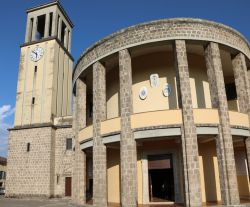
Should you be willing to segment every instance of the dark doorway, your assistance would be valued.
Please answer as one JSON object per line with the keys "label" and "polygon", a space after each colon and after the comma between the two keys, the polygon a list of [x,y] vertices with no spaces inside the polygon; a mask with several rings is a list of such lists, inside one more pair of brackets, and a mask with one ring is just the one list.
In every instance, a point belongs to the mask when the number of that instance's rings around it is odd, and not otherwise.
{"label": "dark doorway", "polygon": [[170,155],[164,154],[166,155],[150,155],[148,158],[149,167],[148,171],[149,177],[149,187],[150,201],[153,202],[161,202],[174,201],[174,180],[172,162],[172,156]]}
{"label": "dark doorway", "polygon": [[71,177],[65,177],[65,196],[69,196],[70,198],[71,194]]}

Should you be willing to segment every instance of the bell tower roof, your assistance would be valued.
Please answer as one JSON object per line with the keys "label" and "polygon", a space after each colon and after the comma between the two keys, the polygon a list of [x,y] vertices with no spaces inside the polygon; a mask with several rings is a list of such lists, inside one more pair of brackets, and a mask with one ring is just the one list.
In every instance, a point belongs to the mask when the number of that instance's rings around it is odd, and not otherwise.
{"label": "bell tower roof", "polygon": [[31,8],[27,9],[27,19],[25,39],[25,43],[20,46],[27,46],[28,44],[32,44],[43,41],[46,41],[50,39],[56,39],[69,54],[71,50],[71,40],[73,24],[66,12],[63,8],[59,1],[52,1],[48,3],[39,5]]}
{"label": "bell tower roof", "polygon": [[63,7],[60,3],[59,0],[52,0],[52,1],[47,3],[41,4],[40,5],[29,8],[26,10],[27,14],[31,12],[33,12],[39,10],[44,9],[48,7],[55,6],[59,7],[58,8],[64,16],[72,28],[74,27],[74,24],[73,23],[67,14]]}

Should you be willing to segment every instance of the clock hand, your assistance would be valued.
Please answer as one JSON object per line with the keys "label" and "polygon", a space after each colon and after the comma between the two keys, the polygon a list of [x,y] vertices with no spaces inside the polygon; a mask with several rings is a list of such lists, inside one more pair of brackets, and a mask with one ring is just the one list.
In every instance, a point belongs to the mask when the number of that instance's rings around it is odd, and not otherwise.
{"label": "clock hand", "polygon": [[36,55],[37,58],[37,53],[34,51],[31,52]]}

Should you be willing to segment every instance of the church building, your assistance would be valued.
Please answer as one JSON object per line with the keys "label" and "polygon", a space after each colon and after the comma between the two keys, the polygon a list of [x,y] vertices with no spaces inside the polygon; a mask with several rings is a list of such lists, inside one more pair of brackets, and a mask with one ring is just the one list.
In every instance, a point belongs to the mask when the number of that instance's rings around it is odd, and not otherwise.
{"label": "church building", "polygon": [[73,203],[81,206],[90,205],[97,207],[177,206],[196,207],[207,206],[250,206],[250,184],[249,180],[250,160],[250,44],[244,36],[234,29],[223,24],[201,19],[187,18],[162,19],[136,25],[123,29],[100,40],[85,50],[75,63],[71,53],[73,23],[58,0],[27,9],[27,19],[25,41],[20,47],[20,59],[16,99],[16,108],[14,126],[9,131],[9,141],[6,190],[6,197],[37,197],[56,198],[71,197]]}

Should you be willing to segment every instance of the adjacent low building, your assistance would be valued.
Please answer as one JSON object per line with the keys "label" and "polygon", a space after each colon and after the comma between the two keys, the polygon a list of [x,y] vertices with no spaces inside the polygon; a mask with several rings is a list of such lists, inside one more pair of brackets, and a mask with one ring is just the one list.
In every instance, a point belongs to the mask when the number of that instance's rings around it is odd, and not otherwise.
{"label": "adjacent low building", "polygon": [[[196,207],[209,204],[229,206],[243,206],[250,201],[249,169],[250,163],[250,135],[249,131],[250,91],[249,81],[250,73],[250,46],[248,40],[236,30],[222,24],[206,20],[187,18],[165,19],[145,23],[129,27],[115,33],[99,41],[85,51],[77,61],[73,72],[72,70],[73,59],[70,54],[71,43],[72,23],[58,1],[40,6],[28,10],[27,26],[25,43],[21,45],[21,58],[19,70],[16,111],[14,127],[10,129],[7,186],[7,197],[27,196],[63,197],[72,195],[73,202],[83,205],[88,203],[98,207],[104,207],[110,205],[131,207],[156,204],[180,204],[185,206]],[[73,115],[70,109],[70,101],[73,94]]]}
{"label": "adjacent low building", "polygon": [[0,188],[5,188],[6,174],[7,163],[7,159],[4,157],[0,157]]}

